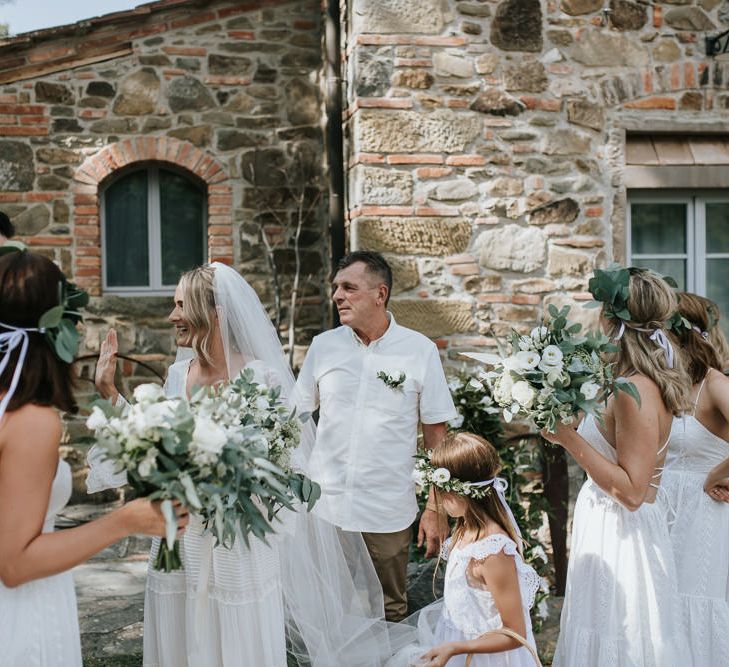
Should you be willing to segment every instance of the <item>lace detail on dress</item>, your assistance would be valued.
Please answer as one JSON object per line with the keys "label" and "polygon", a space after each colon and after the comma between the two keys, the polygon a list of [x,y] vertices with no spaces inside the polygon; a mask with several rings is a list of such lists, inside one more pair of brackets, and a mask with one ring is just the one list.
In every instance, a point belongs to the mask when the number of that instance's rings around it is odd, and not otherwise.
{"label": "lace detail on dress", "polygon": [[444,615],[447,622],[470,638],[474,638],[490,630],[496,629],[502,626],[501,618],[492,596],[488,590],[469,585],[467,569],[475,561],[481,561],[491,556],[502,552],[514,558],[516,566],[522,600],[522,605],[526,612],[533,604],[541,583],[540,577],[531,566],[524,563],[515,543],[507,535],[495,534],[460,548],[450,549],[449,557],[445,580],[444,603]]}

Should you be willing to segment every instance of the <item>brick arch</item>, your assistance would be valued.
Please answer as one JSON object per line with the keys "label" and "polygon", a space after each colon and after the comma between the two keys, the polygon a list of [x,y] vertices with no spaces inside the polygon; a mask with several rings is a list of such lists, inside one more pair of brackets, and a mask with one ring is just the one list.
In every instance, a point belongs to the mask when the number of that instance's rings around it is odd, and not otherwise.
{"label": "brick arch", "polygon": [[681,98],[686,93],[699,93],[704,99],[704,110],[711,108],[713,92],[729,90],[729,69],[724,62],[687,60],[679,62],[647,67],[617,76],[609,77],[603,80],[600,85],[600,94],[604,106],[615,109],[676,110],[681,108]]}
{"label": "brick arch", "polygon": [[233,264],[232,185],[227,171],[219,161],[190,143],[170,137],[135,137],[108,145],[96,153],[87,157],[74,174],[73,194],[73,215],[75,247],[74,276],[77,283],[96,296],[101,294],[102,283],[100,209],[99,190],[103,182],[116,171],[130,164],[152,161],[172,164],[182,168],[201,179],[207,186],[208,220],[208,260]]}

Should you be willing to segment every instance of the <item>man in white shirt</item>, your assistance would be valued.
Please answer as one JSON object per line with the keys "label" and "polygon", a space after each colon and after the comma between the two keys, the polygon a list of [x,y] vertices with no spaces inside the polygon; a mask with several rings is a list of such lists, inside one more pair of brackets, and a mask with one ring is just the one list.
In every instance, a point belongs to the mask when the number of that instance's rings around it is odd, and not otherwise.
{"label": "man in white shirt", "polygon": [[[387,620],[400,621],[407,615],[406,572],[412,524],[418,512],[412,475],[419,427],[422,423],[424,447],[432,448],[441,442],[446,432],[445,422],[457,416],[435,343],[419,333],[398,325],[386,308],[393,281],[389,265],[379,253],[358,251],[340,260],[333,282],[333,299],[343,326],[314,337],[297,381],[297,402],[302,411],[320,410],[316,442],[310,461],[309,473],[321,485],[323,494],[314,511],[343,530],[361,532],[383,588]],[[420,520],[418,542],[427,542],[427,556],[436,555],[448,528],[431,498]]]}

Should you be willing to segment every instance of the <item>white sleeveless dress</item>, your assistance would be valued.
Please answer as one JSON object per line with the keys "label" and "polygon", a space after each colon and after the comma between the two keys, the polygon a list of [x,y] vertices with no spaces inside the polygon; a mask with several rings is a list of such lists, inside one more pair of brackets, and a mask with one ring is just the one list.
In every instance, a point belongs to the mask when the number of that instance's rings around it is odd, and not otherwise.
{"label": "white sleeveless dress", "polygon": [[[674,419],[662,485],[665,489],[675,515],[670,525],[670,531],[677,568],[677,577],[683,623],[686,628],[694,666],[729,667],[729,504],[712,500],[702,489],[709,470],[729,457],[729,443],[711,432],[691,415]],[[694,407],[694,414],[703,386],[703,382]]]}
{"label": "white sleeveless dress", "polygon": [[[515,559],[527,632],[526,640],[535,647],[529,612],[541,583],[539,576],[532,567],[524,563],[514,542],[504,534],[495,534],[459,548],[450,548],[450,538],[444,545],[443,554],[447,559],[444,587],[444,597],[421,610],[405,622],[417,626],[417,641],[403,648],[387,663],[386,667],[411,667],[428,650],[445,642],[471,640],[489,631],[501,628],[503,624],[490,591],[470,586],[467,571],[470,564],[501,552]],[[523,647],[511,651],[489,654],[475,654],[471,667],[534,667],[534,659],[527,648]],[[452,657],[448,662],[448,667],[464,667],[466,655]]]}
{"label": "white sleeveless dress", "polygon": [[[170,573],[159,572],[152,567],[159,545],[159,539],[154,539],[147,575],[144,616],[143,666],[151,667],[286,667],[286,649],[280,563],[275,540],[270,540],[270,547],[251,535],[248,547],[239,535],[232,550],[221,547],[213,548],[214,542],[210,534],[203,535],[203,527],[199,516],[193,515],[181,542],[181,552],[184,570]],[[190,359],[172,364],[165,385],[166,395],[171,396],[184,396]],[[255,362],[251,365],[257,372],[265,372],[262,364]]]}
{"label": "white sleeveless dress", "polygon": [[[675,563],[668,528],[668,504],[664,493],[660,489],[654,503],[644,503],[635,511],[630,511],[604,492],[588,477],[579,493],[575,507],[565,597],[560,626],[560,633],[553,663],[554,667],[686,667],[692,665],[685,649],[685,636],[679,613]],[[593,417],[588,414],[578,431],[591,446],[610,461],[617,463],[617,452],[601,435]]]}
{"label": "white sleeveless dress", "polygon": [[[59,574],[31,581],[14,588],[7,588],[0,582],[0,664],[4,667],[81,667],[82,662],[77,608],[73,577],[70,570]],[[48,507],[42,531],[46,533],[54,532],[55,517],[67,504],[72,492],[72,479],[70,467],[65,461],[59,460],[56,474],[52,484]]]}

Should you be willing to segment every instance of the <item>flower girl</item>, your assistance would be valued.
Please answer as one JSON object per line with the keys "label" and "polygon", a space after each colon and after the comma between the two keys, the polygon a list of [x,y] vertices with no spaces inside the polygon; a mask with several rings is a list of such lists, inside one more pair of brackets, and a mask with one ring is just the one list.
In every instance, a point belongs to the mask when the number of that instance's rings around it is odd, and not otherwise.
{"label": "flower girl", "polygon": [[540,664],[535,652],[529,612],[541,583],[539,575],[522,560],[519,529],[504,498],[505,480],[497,477],[502,466],[495,448],[481,437],[468,433],[459,433],[434,450],[430,456],[420,458],[415,468],[419,484],[436,486],[438,499],[447,513],[456,520],[452,535],[444,544],[442,556],[447,558],[444,598],[426,607],[407,622],[417,626],[417,640],[402,649],[387,663],[387,667],[444,667],[462,667],[469,664],[468,655],[474,654],[472,667],[532,667]]}

